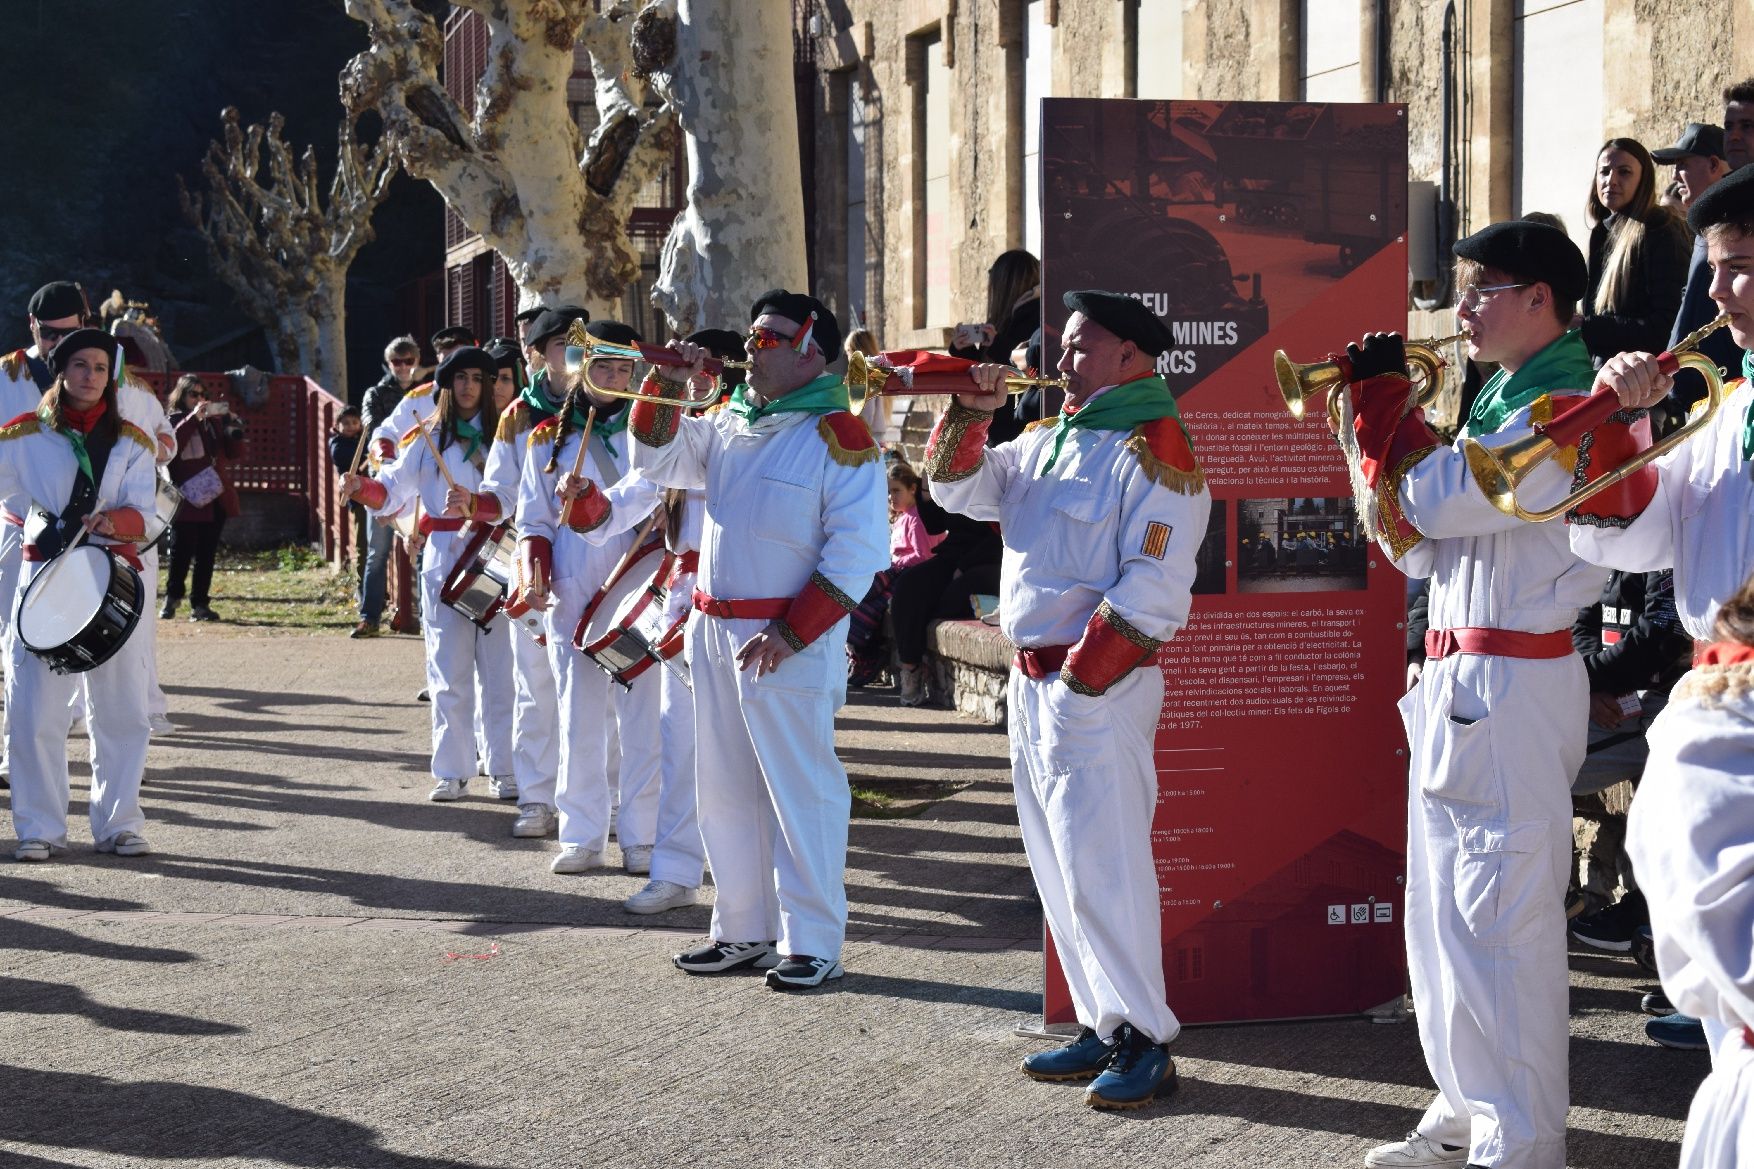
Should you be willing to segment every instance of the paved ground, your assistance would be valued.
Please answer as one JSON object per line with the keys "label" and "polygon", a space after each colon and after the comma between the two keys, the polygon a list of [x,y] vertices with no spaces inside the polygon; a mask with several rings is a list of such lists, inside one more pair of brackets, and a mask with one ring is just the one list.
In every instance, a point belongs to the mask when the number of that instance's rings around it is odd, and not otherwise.
{"label": "paved ground", "polygon": [[[512,808],[476,795],[454,806],[425,803],[426,708],[411,701],[420,673],[417,641],[226,637],[219,631],[162,644],[163,676],[182,732],[155,742],[146,789],[152,859],[96,857],[80,823],[68,858],[32,868],[0,861],[0,1166],[302,1166],[514,1169],[554,1166],[1049,1166],[1115,1164],[1302,1167],[1359,1165],[1363,1149],[1412,1125],[1429,1090],[1413,1027],[1352,1021],[1191,1029],[1175,1045],[1184,1086],[1169,1102],[1123,1117],[1088,1113],[1074,1087],[1033,1084],[1015,1072],[1040,1004],[1039,921],[1008,801],[1002,736],[946,713],[901,710],[888,695],[858,695],[841,720],[841,754],[861,785],[949,778],[969,785],[916,819],[855,821],[847,871],[853,919],[847,978],[827,994],[784,997],[751,978],[689,979],[668,968],[667,956],[705,928],[705,908],[634,920],[617,905],[639,882],[613,871],[559,878],[545,868],[552,842],[511,840]],[[1571,1164],[1588,1169],[1674,1165],[1686,1105],[1706,1058],[1648,1046],[1633,1010],[1650,981],[1628,963],[1574,957]]]}

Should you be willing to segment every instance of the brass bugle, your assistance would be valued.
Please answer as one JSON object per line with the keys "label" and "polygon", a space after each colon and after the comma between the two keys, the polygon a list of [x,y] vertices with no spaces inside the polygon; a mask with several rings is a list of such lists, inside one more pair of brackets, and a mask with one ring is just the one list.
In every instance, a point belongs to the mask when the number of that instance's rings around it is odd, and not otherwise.
{"label": "brass bugle", "polygon": [[[934,373],[915,376],[910,379],[893,370],[871,364],[866,355],[856,351],[848,356],[847,382],[852,413],[859,413],[872,397],[903,394],[941,394],[974,393],[979,389],[964,373]],[[1007,394],[1015,396],[1037,388],[1069,389],[1069,378],[1032,377],[1020,373],[1003,379]]]}
{"label": "brass bugle", "polygon": [[1696,351],[1700,342],[1730,321],[1727,312],[1689,335],[1657,359],[1666,374],[1689,368],[1697,371],[1707,384],[1705,407],[1696,411],[1681,428],[1547,508],[1531,510],[1521,506],[1516,494],[1534,470],[1580,440],[1585,433],[1604,422],[1621,408],[1616,393],[1605,387],[1593,391],[1588,398],[1525,436],[1491,448],[1472,438],[1463,443],[1470,472],[1483,493],[1498,511],[1531,522],[1545,522],[1566,513],[1599,493],[1619,483],[1668,452],[1708,424],[1723,402],[1723,373],[1710,358]]}
{"label": "brass bugle", "polygon": [[[674,350],[637,343],[629,345],[611,342],[588,335],[582,322],[575,321],[568,330],[565,360],[568,373],[585,374],[594,362],[616,360],[643,361],[651,365],[668,368],[685,367],[688,363]],[[702,371],[715,376],[715,385],[704,395],[686,394],[682,397],[662,399],[668,403],[689,408],[696,408],[716,403],[722,392],[722,372],[726,369],[750,369],[752,362],[708,357],[702,360]],[[589,388],[601,396],[637,400],[649,399],[654,397],[633,386],[623,390],[604,389],[593,384]]]}
{"label": "brass bugle", "polygon": [[[1335,429],[1340,425],[1339,395],[1330,392],[1345,380],[1341,362],[1330,360],[1301,364],[1293,363],[1281,349],[1274,354],[1274,367],[1277,384],[1288,409],[1295,419],[1301,420],[1304,416],[1308,399],[1322,393],[1328,393],[1328,412]],[[1442,372],[1446,362],[1438,350],[1470,335],[1466,330],[1447,337],[1405,342],[1407,365],[1424,374],[1424,387],[1419,394],[1418,405],[1427,409],[1433,404],[1442,386]]]}

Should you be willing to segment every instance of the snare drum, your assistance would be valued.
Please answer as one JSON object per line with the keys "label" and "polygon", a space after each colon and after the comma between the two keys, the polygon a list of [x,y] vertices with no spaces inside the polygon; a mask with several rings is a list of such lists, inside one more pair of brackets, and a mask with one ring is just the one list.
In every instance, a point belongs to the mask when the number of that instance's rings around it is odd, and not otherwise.
{"label": "snare drum", "polygon": [[622,572],[601,587],[585,610],[573,637],[573,645],[625,688],[655,663],[670,657],[681,647],[679,637],[672,649],[663,645],[669,632],[668,597],[665,587],[677,556],[657,540],[640,549]]}
{"label": "snare drum", "polygon": [[153,513],[144,519],[144,535],[139,543],[142,549],[152,545],[169,529],[183,500],[181,490],[162,473],[158,475]]}
{"label": "snare drum", "polygon": [[511,581],[498,563],[515,563],[517,537],[508,524],[494,526],[478,525],[446,579],[441,592],[441,601],[484,629],[490,628],[494,619],[503,609]]}
{"label": "snare drum", "polygon": [[80,673],[96,668],[116,653],[136,627],[141,615],[145,587],[137,571],[108,548],[86,543],[62,553],[36,574],[21,596],[15,619],[16,633],[26,648],[59,674]]}
{"label": "snare drum", "polygon": [[533,609],[519,598],[517,587],[518,542],[514,533],[490,547],[489,559],[483,570],[503,584],[505,598],[500,610],[507,618],[513,628],[540,646],[547,644],[544,616],[542,612]]}

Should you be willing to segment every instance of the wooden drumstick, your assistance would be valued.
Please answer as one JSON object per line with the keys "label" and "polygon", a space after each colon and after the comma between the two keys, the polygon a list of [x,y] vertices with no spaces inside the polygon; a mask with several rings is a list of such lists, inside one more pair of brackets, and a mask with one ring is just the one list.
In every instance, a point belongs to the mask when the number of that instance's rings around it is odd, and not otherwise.
{"label": "wooden drumstick", "polygon": [[428,448],[432,454],[439,469],[449,488],[456,489],[458,485],[448,469],[437,446],[430,433],[429,423],[436,423],[438,415],[436,411],[426,420],[416,425],[425,440]]}
{"label": "wooden drumstick", "polygon": [[606,579],[604,588],[617,582],[630,567],[645,541],[656,521],[659,512],[655,509],[639,530],[634,541]]}
{"label": "wooden drumstick", "polygon": [[581,477],[584,458],[591,436],[598,407],[593,403],[589,408],[583,429],[580,444],[576,453],[571,473],[575,479]]}
{"label": "wooden drumstick", "polygon": [[348,472],[349,475],[357,475],[366,449],[370,441],[370,435],[364,430],[362,426]]}

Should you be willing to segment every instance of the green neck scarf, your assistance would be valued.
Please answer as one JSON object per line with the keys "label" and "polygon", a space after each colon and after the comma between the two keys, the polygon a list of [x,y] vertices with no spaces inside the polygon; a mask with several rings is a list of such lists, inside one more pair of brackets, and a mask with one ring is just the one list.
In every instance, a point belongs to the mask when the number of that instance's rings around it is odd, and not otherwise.
{"label": "green neck scarf", "polygon": [[544,367],[538,371],[520,393],[520,396],[530,409],[534,422],[538,424],[552,417],[558,413],[559,404],[550,399],[546,391],[549,379],[548,370]]}
{"label": "green neck scarf", "polygon": [[67,439],[70,444],[81,474],[95,486],[95,477],[93,467],[86,444],[86,434],[69,425],[56,426],[53,418],[44,408],[39,408],[38,415],[44,424]]}
{"label": "green neck scarf", "polygon": [[[1743,421],[1743,430],[1742,453],[1745,461],[1754,461],[1754,400],[1751,400]],[[1754,351],[1743,351],[1741,371],[1743,376],[1750,384],[1754,384]]]}
{"label": "green neck scarf", "polygon": [[1486,382],[1472,406],[1466,425],[1466,434],[1476,438],[1497,432],[1515,412],[1545,394],[1565,390],[1587,391],[1593,383],[1595,374],[1589,354],[1578,331],[1570,330],[1535,354],[1513,374],[1501,369]]}
{"label": "green neck scarf", "polygon": [[[605,419],[600,406],[598,416],[592,424],[591,434],[601,440],[604,448],[612,458],[616,457],[615,449],[610,440],[627,429],[631,410],[623,408]],[[574,423],[582,426],[582,418]]]}
{"label": "green neck scarf", "polygon": [[473,460],[481,446],[482,432],[478,424],[474,421],[468,421],[458,420],[454,427],[457,438],[468,444],[465,454],[465,460]]}
{"label": "green neck scarf", "polygon": [[850,400],[844,381],[837,375],[826,373],[780,398],[757,405],[749,399],[747,386],[739,384],[734,390],[727,408],[751,427],[766,416],[792,412],[820,414],[850,410]]}
{"label": "green neck scarf", "polygon": [[1075,411],[1061,414],[1056,425],[1050,454],[1036,477],[1044,477],[1056,464],[1068,435],[1075,429],[1108,430],[1130,430],[1144,423],[1167,417],[1175,419],[1192,446],[1192,441],[1180,419],[1174,397],[1161,377],[1150,375],[1111,387]]}

